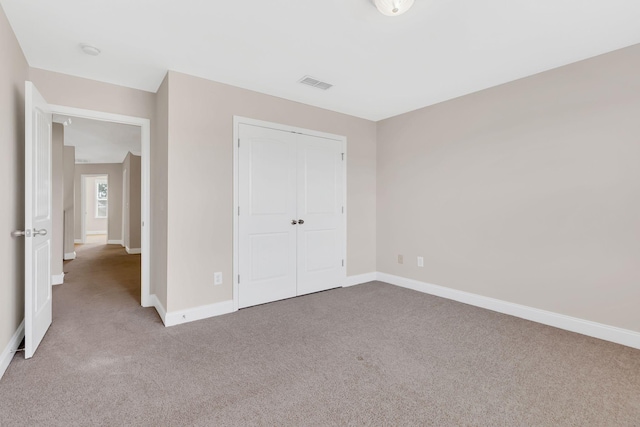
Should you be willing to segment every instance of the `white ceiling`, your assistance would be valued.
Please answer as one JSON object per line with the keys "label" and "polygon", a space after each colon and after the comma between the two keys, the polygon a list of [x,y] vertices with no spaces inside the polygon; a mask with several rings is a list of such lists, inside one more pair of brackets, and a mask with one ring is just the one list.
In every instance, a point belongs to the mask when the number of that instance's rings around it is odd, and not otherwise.
{"label": "white ceiling", "polygon": [[[68,0],[0,0],[31,66],[156,92],[167,69],[186,73],[373,120],[378,120],[520,78],[640,42],[640,0],[416,0],[414,7],[400,17],[385,17],[377,11],[370,0],[180,0],[116,0],[104,1]],[[335,85],[326,92],[296,82],[306,74]],[[79,52],[78,43],[91,43],[103,50],[99,57],[91,57]]]}
{"label": "white ceiling", "polygon": [[[71,117],[71,124],[64,127],[64,146],[75,146],[75,153],[76,163],[122,163],[129,151],[136,155],[141,155],[141,127],[74,117]],[[61,123],[67,120],[69,116],[54,115],[54,122]]]}

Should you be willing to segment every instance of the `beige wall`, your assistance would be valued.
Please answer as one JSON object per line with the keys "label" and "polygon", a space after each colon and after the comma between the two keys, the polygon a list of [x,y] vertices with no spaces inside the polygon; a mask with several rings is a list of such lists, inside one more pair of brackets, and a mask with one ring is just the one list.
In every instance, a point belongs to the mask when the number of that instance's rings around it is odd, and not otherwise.
{"label": "beige wall", "polygon": [[0,214],[0,271],[2,275],[0,282],[0,352],[3,351],[18,328],[24,317],[24,239],[11,237],[12,231],[24,228],[24,92],[25,80],[28,74],[28,66],[21,49],[0,5],[0,116],[0,145],[2,152],[0,159],[0,194],[2,194],[3,205]]}
{"label": "beige wall", "polygon": [[166,310],[167,304],[167,206],[168,168],[168,93],[169,83],[167,74],[157,92],[155,133],[156,137],[151,155],[151,209],[152,231],[152,243],[150,248],[152,264],[150,274],[151,294],[155,294],[159,302]]}
{"label": "beige wall", "polygon": [[64,146],[63,155],[64,181],[63,198],[64,220],[64,243],[63,241],[65,259],[73,259],[75,252],[74,246],[75,236],[75,151],[75,147],[71,146]]}
{"label": "beige wall", "polygon": [[[389,273],[640,332],[640,168],[637,163],[640,158],[640,45],[622,50],[379,122],[378,127],[378,271]],[[425,268],[416,267],[416,256],[424,256]],[[404,255],[405,264],[397,264],[398,253]]]}
{"label": "beige wall", "polygon": [[[74,182],[75,190],[75,239],[81,239],[81,217],[82,213],[81,194],[81,175],[107,175],[109,187],[108,202],[108,240],[122,241],[122,163],[109,164],[76,164]],[[92,210],[93,200],[87,200],[87,207],[91,215]],[[90,230],[91,223],[86,223],[86,231],[103,231],[101,230]]]}
{"label": "beige wall", "polygon": [[[185,309],[232,299],[233,150],[232,137],[232,119],[237,115],[347,136],[348,140],[347,167],[348,228],[347,237],[348,276],[375,271],[376,215],[375,189],[376,185],[376,126],[373,122],[170,71],[168,85],[168,274],[168,311]],[[224,280],[223,286],[213,286],[213,271],[222,271]]]}
{"label": "beige wall", "polygon": [[[84,186],[85,192],[85,210],[86,214],[85,219],[85,229],[87,234],[106,234],[108,227],[108,220],[111,218],[100,218],[96,217],[96,213],[97,209],[96,204],[97,189],[96,187],[98,179],[106,179],[108,183],[108,196],[107,206],[111,206],[113,196],[111,184],[108,180],[108,175],[102,176],[94,176],[86,177]],[[123,215],[121,211],[119,215]],[[108,212],[108,217],[110,216]]]}
{"label": "beige wall", "polygon": [[128,153],[123,164],[123,171],[126,170],[126,174],[123,174],[123,179],[127,179],[123,184],[123,239],[125,247],[132,249],[141,249],[141,243],[141,157]]}
{"label": "beige wall", "polygon": [[51,275],[61,275],[63,272],[64,224],[64,209],[63,205],[64,181],[64,125],[57,123],[53,123],[52,130],[52,228]]}

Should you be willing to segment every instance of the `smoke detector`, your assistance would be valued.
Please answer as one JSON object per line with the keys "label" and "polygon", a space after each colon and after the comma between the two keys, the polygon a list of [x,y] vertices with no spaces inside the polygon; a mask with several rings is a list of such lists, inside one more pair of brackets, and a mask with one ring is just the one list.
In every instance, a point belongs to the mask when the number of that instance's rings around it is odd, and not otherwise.
{"label": "smoke detector", "polygon": [[88,44],[82,43],[79,45],[81,50],[86,54],[92,56],[98,56],[101,52],[101,50],[94,46]]}
{"label": "smoke detector", "polygon": [[303,84],[320,89],[325,90],[331,89],[330,88],[334,85],[321,81],[318,79],[308,76],[304,76],[303,78],[299,80],[299,83]]}

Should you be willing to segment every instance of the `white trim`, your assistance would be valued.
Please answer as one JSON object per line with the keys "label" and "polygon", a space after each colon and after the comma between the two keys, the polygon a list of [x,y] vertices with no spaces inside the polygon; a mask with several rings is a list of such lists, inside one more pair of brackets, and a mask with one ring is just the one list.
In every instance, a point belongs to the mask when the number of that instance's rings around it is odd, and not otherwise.
{"label": "white trim", "polygon": [[74,260],[76,257],[76,253],[75,251],[71,253],[65,253],[63,257],[64,260]]}
{"label": "white trim", "polygon": [[377,271],[368,273],[357,275],[347,277],[343,287],[348,287],[375,281],[377,280]]}
{"label": "white trim", "polygon": [[222,302],[173,312],[166,313],[164,325],[167,327],[212,317],[227,314],[234,312],[234,302],[231,300]]}
{"label": "white trim", "polygon": [[141,248],[133,248],[125,247],[126,252],[129,254],[140,254],[142,253]]}
{"label": "white trim", "polygon": [[166,310],[160,301],[155,294],[151,294],[150,297],[151,306],[155,307],[156,310],[163,323],[166,327]]}
{"label": "white trim", "polygon": [[239,204],[239,149],[238,145],[239,131],[240,124],[244,124],[256,126],[288,132],[294,132],[316,137],[340,141],[342,142],[342,150],[344,154],[343,169],[343,201],[344,209],[342,229],[343,238],[344,242],[342,250],[342,259],[345,260],[342,272],[341,283],[348,283],[348,278],[346,277],[347,265],[347,219],[348,211],[347,188],[347,138],[344,136],[302,128],[233,115],[233,137],[232,141],[233,151],[233,272],[232,276],[233,282],[233,311],[239,310],[239,286],[238,282],[239,268],[239,220],[237,215]]}
{"label": "white trim", "polygon": [[108,239],[107,244],[113,244],[120,245],[124,247],[123,241],[121,240],[109,240]]}
{"label": "white trim", "polygon": [[[107,231],[105,230],[101,230],[97,231],[86,231],[86,235],[107,235]],[[101,219],[107,219],[105,218],[98,218]]]}
{"label": "white trim", "polygon": [[142,249],[141,272],[141,305],[145,307],[153,306],[150,296],[150,273],[151,269],[150,260],[150,231],[151,227],[150,214],[150,196],[151,192],[150,167],[150,160],[151,156],[150,145],[150,119],[109,113],[71,107],[55,105],[50,105],[53,114],[57,114],[130,125],[140,126],[141,130],[141,149],[142,153],[141,166],[141,189],[142,195],[141,205]]}
{"label": "white trim", "polygon": [[84,242],[83,243],[82,239],[75,239],[74,242],[74,244],[83,244]]}
{"label": "white trim", "polygon": [[449,288],[384,273],[377,273],[378,280],[398,286],[437,296],[521,318],[543,324],[589,336],[635,348],[640,350],[640,332],[620,328],[535,308]]}
{"label": "white trim", "polygon": [[52,285],[60,285],[64,283],[64,279],[65,273],[63,273],[59,275],[52,275]]}
{"label": "white trim", "polygon": [[23,339],[25,334],[25,325],[23,320],[15,332],[0,356],[0,379],[1,379],[11,362],[17,350],[19,345]]}

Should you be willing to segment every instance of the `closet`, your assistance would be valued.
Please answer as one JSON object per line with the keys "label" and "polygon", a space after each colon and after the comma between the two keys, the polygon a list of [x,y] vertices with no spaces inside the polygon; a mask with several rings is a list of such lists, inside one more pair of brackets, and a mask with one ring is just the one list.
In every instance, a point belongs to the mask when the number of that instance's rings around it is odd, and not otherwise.
{"label": "closet", "polygon": [[346,238],[345,233],[345,214],[344,139],[333,139],[285,130],[240,123],[237,128],[238,137],[237,168],[238,231],[237,236],[238,306],[241,308],[339,287],[345,275],[344,256]]}

